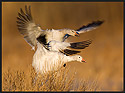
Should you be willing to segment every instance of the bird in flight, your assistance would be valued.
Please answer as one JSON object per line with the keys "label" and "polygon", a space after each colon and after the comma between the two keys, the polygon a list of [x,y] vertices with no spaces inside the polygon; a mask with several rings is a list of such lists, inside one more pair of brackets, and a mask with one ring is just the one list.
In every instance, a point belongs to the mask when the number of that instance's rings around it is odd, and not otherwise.
{"label": "bird in flight", "polygon": [[102,21],[93,21],[93,22],[88,24],[88,25],[83,26],[76,30],[70,29],[56,29],[58,30],[52,29],[47,29],[45,30],[41,29],[41,27],[39,25],[35,24],[35,23],[32,17],[31,12],[31,7],[29,6],[30,7],[25,6],[25,13],[22,9],[21,7],[20,12],[19,14],[18,12],[17,23],[18,29],[20,33],[24,36],[24,38],[33,49],[35,48],[36,44],[38,41],[45,45],[49,43],[48,42],[52,40],[64,42],[66,38],[67,39],[70,36],[79,36],[79,34],[87,32],[97,28],[99,26],[104,22]]}

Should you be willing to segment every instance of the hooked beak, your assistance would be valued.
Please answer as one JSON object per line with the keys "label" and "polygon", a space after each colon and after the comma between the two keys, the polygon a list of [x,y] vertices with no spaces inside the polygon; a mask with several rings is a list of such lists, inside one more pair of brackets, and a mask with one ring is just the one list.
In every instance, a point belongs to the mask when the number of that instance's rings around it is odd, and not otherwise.
{"label": "hooked beak", "polygon": [[82,62],[85,62],[86,64],[86,62],[82,57]]}
{"label": "hooked beak", "polygon": [[79,33],[77,32],[75,32],[75,36],[79,36]]}

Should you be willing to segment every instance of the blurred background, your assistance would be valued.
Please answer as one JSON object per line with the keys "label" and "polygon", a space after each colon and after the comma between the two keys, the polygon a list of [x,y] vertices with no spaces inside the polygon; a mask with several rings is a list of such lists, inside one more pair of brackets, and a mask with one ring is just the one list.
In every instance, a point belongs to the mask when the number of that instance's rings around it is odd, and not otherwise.
{"label": "blurred background", "polygon": [[60,29],[64,28],[77,29],[82,26],[97,20],[104,20],[105,22],[98,28],[90,32],[84,33],[86,34],[81,34],[79,38],[72,37],[68,38],[68,41],[72,42],[81,41],[85,40],[92,39],[93,41],[91,45],[85,49],[81,51],[80,55],[87,61],[87,63],[83,63],[73,62],[67,64],[66,66],[71,68],[70,69],[70,73],[74,73],[76,70],[76,76],[79,80],[83,79],[96,80],[98,81],[100,86],[101,86],[101,90],[108,91],[118,91],[123,89],[123,3],[121,2],[30,2],[2,2],[2,74],[10,68],[15,70],[20,69],[27,71],[30,64],[32,64],[32,59],[34,52],[35,51],[31,51],[31,48],[23,38],[23,37],[18,31],[16,22],[16,18],[21,7],[22,8],[24,9],[25,5],[31,5],[31,9],[33,18],[36,24],[40,24],[41,28],[44,29]]}

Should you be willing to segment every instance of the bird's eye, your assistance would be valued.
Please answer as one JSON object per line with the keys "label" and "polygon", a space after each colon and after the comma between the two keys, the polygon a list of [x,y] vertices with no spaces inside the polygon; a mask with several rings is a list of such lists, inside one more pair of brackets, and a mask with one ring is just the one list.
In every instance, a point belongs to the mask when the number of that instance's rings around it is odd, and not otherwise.
{"label": "bird's eye", "polygon": [[80,58],[80,57],[79,56],[79,58]]}

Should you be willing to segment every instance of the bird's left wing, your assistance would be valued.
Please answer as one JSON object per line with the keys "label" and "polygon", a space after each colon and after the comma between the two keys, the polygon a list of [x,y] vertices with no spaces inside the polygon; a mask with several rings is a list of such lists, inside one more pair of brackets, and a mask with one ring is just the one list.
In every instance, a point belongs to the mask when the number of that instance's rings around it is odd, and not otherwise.
{"label": "bird's left wing", "polygon": [[32,48],[33,49],[35,49],[35,44],[36,46],[37,42],[36,38],[42,34],[44,34],[45,30],[44,32],[39,26],[35,24],[32,17],[31,12],[30,5],[29,7],[25,6],[25,12],[24,12],[21,7],[20,12],[19,14],[18,12],[17,23],[18,29],[20,33],[24,36],[24,38]]}

